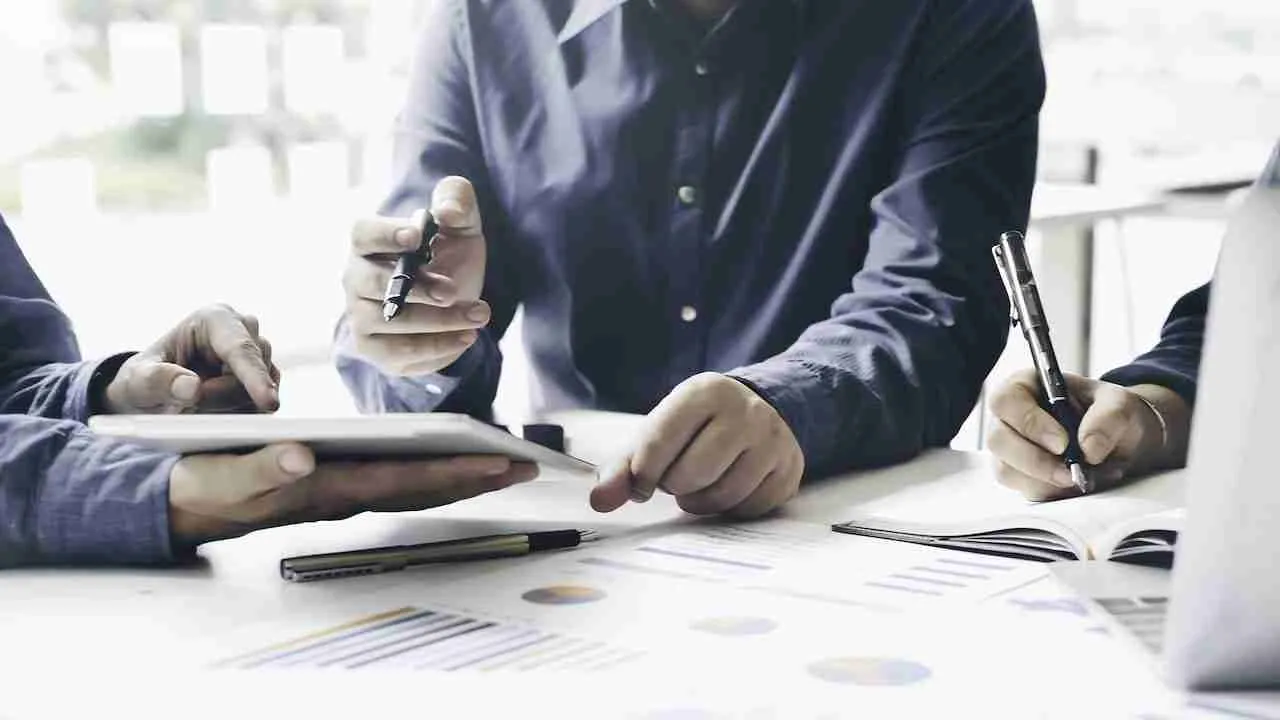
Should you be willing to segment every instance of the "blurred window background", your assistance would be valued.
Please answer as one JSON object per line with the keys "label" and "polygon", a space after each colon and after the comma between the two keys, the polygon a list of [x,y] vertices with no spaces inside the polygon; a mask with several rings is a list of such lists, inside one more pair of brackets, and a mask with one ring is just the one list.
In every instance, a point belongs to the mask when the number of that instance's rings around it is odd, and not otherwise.
{"label": "blurred window background", "polygon": [[[425,0],[14,0],[0,3],[0,207],[35,267],[75,323],[87,357],[145,345],[192,308],[218,300],[259,316],[281,363],[294,373],[325,367],[328,342],[342,303],[339,285],[351,220],[376,208],[388,184],[389,130],[402,98]],[[1051,89],[1043,118],[1042,175],[1068,177],[1090,149],[1096,150],[1098,183],[1164,187],[1256,173],[1280,131],[1280,2],[1249,0],[1038,0]],[[1105,223],[1097,232],[1093,369],[1105,369],[1151,344],[1173,299],[1209,276],[1224,222],[1220,212]],[[514,408],[524,400],[520,353],[509,352],[501,401]],[[288,408],[322,407],[333,399],[309,392]]]}

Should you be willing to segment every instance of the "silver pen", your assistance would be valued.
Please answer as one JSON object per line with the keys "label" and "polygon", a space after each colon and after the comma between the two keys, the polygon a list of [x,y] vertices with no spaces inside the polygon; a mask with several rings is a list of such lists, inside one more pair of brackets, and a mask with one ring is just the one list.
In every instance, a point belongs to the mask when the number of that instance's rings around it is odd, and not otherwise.
{"label": "silver pen", "polygon": [[558,530],[554,531],[483,536],[413,545],[393,546],[344,552],[292,557],[281,560],[280,571],[283,579],[294,582],[305,582],[323,579],[397,571],[421,564],[452,562],[524,555],[540,551],[570,548],[600,538],[595,530]]}
{"label": "silver pen", "polygon": [[1068,433],[1068,442],[1064,457],[1073,483],[1081,493],[1089,493],[1092,487],[1084,468],[1084,457],[1078,442],[1080,414],[1071,400],[1052,345],[1048,322],[1043,310],[1036,283],[1025,248],[1024,237],[1021,232],[1011,231],[1002,234],[998,243],[992,247],[992,254],[1011,303],[1011,322],[1020,328],[1023,336],[1029,347],[1047,410]]}

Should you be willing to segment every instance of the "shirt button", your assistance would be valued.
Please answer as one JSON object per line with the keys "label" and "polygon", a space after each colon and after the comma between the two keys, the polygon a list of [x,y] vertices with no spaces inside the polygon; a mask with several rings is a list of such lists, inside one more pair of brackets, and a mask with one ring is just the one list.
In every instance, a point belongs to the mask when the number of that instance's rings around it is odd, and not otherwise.
{"label": "shirt button", "polygon": [[681,308],[680,315],[682,320],[687,323],[692,323],[698,318],[698,312],[695,307],[687,305]]}
{"label": "shirt button", "polygon": [[436,395],[440,395],[443,391],[441,387],[433,383],[429,383],[424,386],[426,390],[429,394]]}
{"label": "shirt button", "polygon": [[682,204],[689,206],[693,205],[697,200],[697,191],[695,187],[688,185],[678,187],[677,194],[678,198]]}
{"label": "shirt button", "polygon": [[704,61],[700,61],[695,64],[694,71],[699,76],[705,76],[709,74],[710,70],[709,66]]}

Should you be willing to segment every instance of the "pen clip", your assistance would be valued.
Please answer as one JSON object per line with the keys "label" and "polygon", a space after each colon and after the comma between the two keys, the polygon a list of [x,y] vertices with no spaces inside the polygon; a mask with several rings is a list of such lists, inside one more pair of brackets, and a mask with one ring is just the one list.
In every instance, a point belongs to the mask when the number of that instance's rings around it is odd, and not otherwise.
{"label": "pen clip", "polygon": [[379,573],[388,569],[382,564],[373,563],[367,564],[344,566],[313,570],[296,570],[292,568],[282,568],[281,574],[284,579],[291,582],[308,582],[317,580]]}
{"label": "pen clip", "polygon": [[1016,326],[1020,323],[1017,311],[1017,301],[1013,286],[1013,281],[1008,264],[1004,255],[1004,249],[999,243],[991,247],[991,252],[1003,285],[1009,300],[1010,305],[1009,318],[1011,326]]}

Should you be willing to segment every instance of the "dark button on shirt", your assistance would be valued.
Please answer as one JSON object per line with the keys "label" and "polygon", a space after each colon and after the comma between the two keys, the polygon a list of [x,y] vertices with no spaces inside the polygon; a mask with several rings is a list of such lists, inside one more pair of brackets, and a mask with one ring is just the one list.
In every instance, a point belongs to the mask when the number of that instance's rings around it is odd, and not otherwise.
{"label": "dark button on shirt", "polygon": [[345,327],[339,326],[339,368],[365,411],[489,411],[502,362],[496,343],[520,305],[538,406],[647,412],[678,383],[698,371],[725,372],[745,382],[773,404],[796,432],[811,471],[825,472],[904,458],[925,447],[947,443],[966,417],[1007,336],[1007,303],[988,251],[998,233],[1027,223],[1044,78],[1034,14],[1030,0],[743,1],[710,29],[689,21],[674,2],[632,0],[448,1],[435,3],[399,126],[393,191],[383,211],[403,215],[427,203],[434,183],[449,173],[468,177],[477,186],[490,249],[485,294],[495,318],[476,346],[443,373],[425,378],[388,378],[350,351]]}

